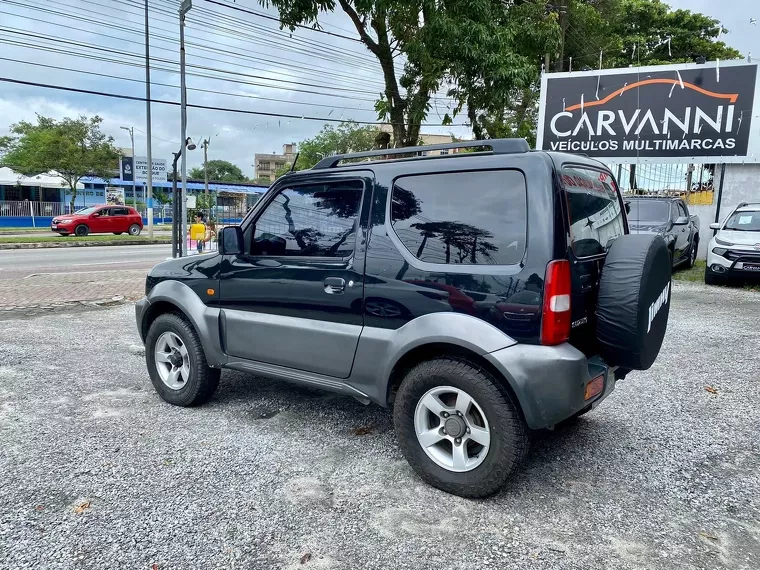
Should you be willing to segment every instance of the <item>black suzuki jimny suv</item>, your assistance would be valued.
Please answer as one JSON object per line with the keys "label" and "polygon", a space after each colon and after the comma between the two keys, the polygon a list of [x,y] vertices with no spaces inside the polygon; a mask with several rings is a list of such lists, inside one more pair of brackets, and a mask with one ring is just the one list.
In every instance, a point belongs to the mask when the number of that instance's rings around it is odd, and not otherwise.
{"label": "black suzuki jimny suv", "polygon": [[613,176],[603,164],[577,155],[531,151],[522,138],[393,149],[327,157],[311,169],[280,177],[240,224],[220,231],[218,252],[175,259],[157,265],[147,277],[146,296],[136,307],[137,326],[146,346],[147,368],[156,391],[169,403],[181,406],[199,405],[211,399],[225,367],[346,394],[367,403],[391,406],[401,450],[418,475],[434,486],[462,496],[484,496],[499,490],[526,453],[531,430],[547,428],[585,413],[600,403],[629,371],[649,368],[660,350],[668,319],[670,279],[669,251],[659,235],[629,235],[625,211]]}

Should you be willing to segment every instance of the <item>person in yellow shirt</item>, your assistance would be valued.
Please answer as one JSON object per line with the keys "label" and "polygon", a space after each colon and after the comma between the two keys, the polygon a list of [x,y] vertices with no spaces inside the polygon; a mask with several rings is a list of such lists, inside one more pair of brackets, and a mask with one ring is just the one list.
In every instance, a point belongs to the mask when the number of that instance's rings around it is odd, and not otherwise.
{"label": "person in yellow shirt", "polygon": [[189,237],[191,241],[195,240],[198,254],[203,253],[204,245],[206,239],[207,229],[205,223],[203,213],[197,213],[194,218],[194,222],[189,229]]}

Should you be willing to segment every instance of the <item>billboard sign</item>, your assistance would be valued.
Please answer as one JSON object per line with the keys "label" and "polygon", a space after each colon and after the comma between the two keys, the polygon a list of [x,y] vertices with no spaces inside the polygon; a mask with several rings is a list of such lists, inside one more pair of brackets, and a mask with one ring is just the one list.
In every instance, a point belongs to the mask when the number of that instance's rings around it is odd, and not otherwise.
{"label": "billboard sign", "polygon": [[[152,180],[155,182],[167,182],[167,163],[166,159],[152,159]],[[134,157],[134,164],[135,180],[138,182],[147,182],[147,157]]]}
{"label": "billboard sign", "polygon": [[133,181],[134,173],[134,162],[133,157],[121,156],[121,179],[129,182]]}
{"label": "billboard sign", "polygon": [[124,189],[120,187],[106,187],[106,203],[109,205],[125,205],[125,200]]}
{"label": "billboard sign", "polygon": [[758,65],[739,62],[710,63],[704,64],[684,64],[543,75],[537,145],[538,149],[587,154],[592,157],[615,163],[650,162],[735,162],[760,161],[760,132],[752,114],[760,110],[760,89],[758,85]]}

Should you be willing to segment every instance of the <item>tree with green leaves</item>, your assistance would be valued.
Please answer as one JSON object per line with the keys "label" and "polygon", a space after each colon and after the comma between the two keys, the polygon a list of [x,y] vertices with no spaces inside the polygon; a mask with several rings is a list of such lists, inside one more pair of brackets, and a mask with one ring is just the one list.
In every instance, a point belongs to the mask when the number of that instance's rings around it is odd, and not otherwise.
{"label": "tree with green leaves", "polygon": [[11,135],[0,140],[0,166],[7,166],[26,176],[34,176],[44,172],[55,171],[63,178],[70,191],[72,210],[77,196],[77,185],[83,176],[94,176],[109,180],[118,169],[119,152],[113,144],[113,137],[105,135],[100,129],[102,118],[98,116],[90,117],[81,116],[77,119],[65,118],[60,121],[37,114],[37,123],[23,121],[10,126]]}
{"label": "tree with green leaves", "polygon": [[573,57],[573,71],[585,68],[598,69],[601,54],[603,68],[608,68],[692,62],[700,55],[707,60],[728,60],[740,57],[740,53],[718,39],[728,32],[717,19],[702,14],[681,9],[675,10],[659,0],[569,0],[567,7],[567,21],[562,66],[552,66],[559,70],[569,70],[569,57]]}
{"label": "tree with green leaves", "polygon": [[[243,173],[241,168],[230,162],[225,160],[209,160],[207,163],[208,181],[219,182],[233,183],[240,182],[249,182],[248,178]],[[200,180],[204,180],[204,167],[197,167],[190,170],[188,177],[192,179]]]}
{"label": "tree with green leaves", "polygon": [[312,138],[300,142],[298,146],[299,156],[296,165],[297,170],[307,169],[313,167],[323,158],[330,155],[373,150],[376,146],[376,140],[380,130],[374,126],[360,126],[354,122],[342,122],[336,128],[331,124],[325,125],[319,133]]}
{"label": "tree with green leaves", "polygon": [[[481,131],[481,117],[496,109],[504,109],[505,103],[536,81],[535,51],[555,50],[559,36],[556,15],[546,14],[546,2],[531,0],[452,0],[442,3],[430,0],[258,0],[265,5],[273,5],[278,9],[282,26],[293,30],[299,25],[318,25],[319,13],[341,10],[349,17],[363,44],[377,59],[382,72],[384,89],[376,103],[379,118],[390,123],[393,131],[393,141],[396,146],[413,146],[418,144],[421,126],[433,105],[433,96],[444,91],[457,102],[444,118],[446,125],[467,106],[467,113],[477,136]],[[402,68],[398,59],[402,54],[405,60]]]}

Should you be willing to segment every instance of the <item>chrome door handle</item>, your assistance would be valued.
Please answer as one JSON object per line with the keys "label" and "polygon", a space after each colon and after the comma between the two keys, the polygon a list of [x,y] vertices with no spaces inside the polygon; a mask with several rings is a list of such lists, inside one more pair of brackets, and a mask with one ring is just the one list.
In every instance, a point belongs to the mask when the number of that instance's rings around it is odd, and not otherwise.
{"label": "chrome door handle", "polygon": [[345,292],[345,281],[343,278],[333,277],[327,277],[324,282],[324,288],[326,293],[331,294],[337,294]]}

